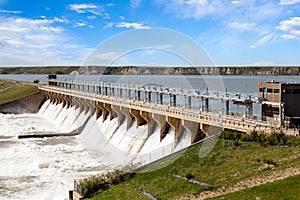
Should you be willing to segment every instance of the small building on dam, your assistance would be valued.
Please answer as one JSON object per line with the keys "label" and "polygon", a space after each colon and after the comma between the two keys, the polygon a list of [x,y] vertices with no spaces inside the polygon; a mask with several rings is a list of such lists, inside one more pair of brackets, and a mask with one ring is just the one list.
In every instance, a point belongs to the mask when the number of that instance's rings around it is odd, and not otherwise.
{"label": "small building on dam", "polygon": [[300,96],[300,83],[284,83],[272,81],[272,82],[261,83],[258,85],[259,93],[258,97],[261,102],[262,100],[262,119],[269,122],[273,122],[278,123],[280,127],[293,128],[299,128],[300,124],[300,108],[299,104]]}

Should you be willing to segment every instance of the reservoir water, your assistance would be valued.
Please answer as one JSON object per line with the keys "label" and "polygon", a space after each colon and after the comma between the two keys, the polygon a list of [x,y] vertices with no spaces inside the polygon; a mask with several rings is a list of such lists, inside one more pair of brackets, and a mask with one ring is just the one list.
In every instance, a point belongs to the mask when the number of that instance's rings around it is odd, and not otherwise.
{"label": "reservoir water", "polygon": [[[105,120],[101,117],[96,120],[96,116],[81,112],[73,107],[68,109],[64,108],[60,105],[51,104],[50,101],[46,101],[38,113],[14,115],[10,114],[0,114],[0,199],[68,199],[68,190],[73,188],[73,180],[106,171],[130,160],[140,155],[146,155],[153,151],[159,154],[159,149],[163,147],[172,147],[169,151],[175,151],[187,146],[190,140],[189,134],[183,131],[180,144],[173,146],[174,131],[171,129],[163,140],[159,140],[159,129],[156,127],[152,135],[147,139],[147,126],[133,126],[127,131],[124,122],[119,127],[116,119],[110,120]],[[201,77],[197,76],[82,76],[61,76],[64,78],[80,80],[119,82],[131,84],[140,84],[155,83],[172,87],[188,87],[204,89],[209,81],[215,84],[215,88],[225,88],[229,91],[253,94],[257,94],[257,84],[262,81],[273,81],[277,77],[259,76],[224,76],[220,77],[212,76]],[[87,122],[80,136],[17,140],[17,136],[21,134],[28,134],[44,132],[49,133],[60,133],[70,132]],[[0,78],[6,78],[20,80],[25,80],[31,82],[36,78],[45,83],[45,76],[29,75],[0,75]],[[279,76],[276,80],[287,82],[300,82],[300,78],[295,76]]]}

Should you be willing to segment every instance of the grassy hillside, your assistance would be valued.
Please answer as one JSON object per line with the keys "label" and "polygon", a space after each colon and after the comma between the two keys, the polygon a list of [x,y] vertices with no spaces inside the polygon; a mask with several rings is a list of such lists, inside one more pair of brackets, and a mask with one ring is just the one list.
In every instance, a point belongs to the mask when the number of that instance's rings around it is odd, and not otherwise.
{"label": "grassy hillside", "polygon": [[[192,194],[196,196],[206,190],[211,190],[217,188],[229,186],[241,181],[247,180],[254,177],[265,175],[291,167],[300,167],[300,138],[296,138],[291,146],[271,146],[263,147],[259,142],[246,142],[238,140],[230,140],[220,139],[209,154],[203,158],[199,158],[199,150],[201,146],[200,144],[189,149],[174,162],[163,168],[150,172],[142,173],[138,173],[132,178],[118,185],[112,185],[109,189],[102,192],[92,198],[93,200],[104,199],[148,199],[143,193],[145,191],[160,199],[169,199],[184,195]],[[201,186],[173,176],[176,174],[185,177],[193,177],[193,179],[203,181],[211,186]],[[146,168],[146,171],[150,169],[155,169],[163,163],[168,163],[173,157],[169,157]]]}
{"label": "grassy hillside", "polygon": [[63,67],[9,67],[3,68],[5,67],[0,68],[0,74],[68,74],[75,70],[78,70],[79,68],[80,67],[71,66],[73,67],[65,66]]}
{"label": "grassy hillside", "polygon": [[38,91],[38,90],[37,86],[33,85],[25,84],[21,82],[8,80],[2,79],[0,79],[0,105],[7,102],[12,101],[14,100],[33,93]]}
{"label": "grassy hillside", "polygon": [[0,91],[12,86],[17,84],[17,81],[11,80],[0,79]]}
{"label": "grassy hillside", "polygon": [[211,198],[211,200],[228,200],[237,199],[250,200],[259,199],[264,200],[262,199],[275,200],[299,200],[300,198],[300,175],[296,175],[298,176],[294,176],[278,181],[258,186],[248,189],[225,195],[219,196],[220,197]]}

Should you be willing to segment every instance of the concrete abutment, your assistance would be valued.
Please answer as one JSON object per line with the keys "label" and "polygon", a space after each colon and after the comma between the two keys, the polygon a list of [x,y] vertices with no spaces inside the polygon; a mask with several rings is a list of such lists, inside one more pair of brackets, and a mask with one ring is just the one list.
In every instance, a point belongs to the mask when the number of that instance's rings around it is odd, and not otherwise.
{"label": "concrete abutment", "polygon": [[121,110],[121,107],[113,104],[112,103],[111,107],[114,112],[115,112],[118,119],[118,126],[120,126],[123,118],[123,114]]}
{"label": "concrete abutment", "polygon": [[154,131],[154,129],[153,131],[155,123],[155,122],[153,118],[152,117],[151,113],[145,111],[141,111],[141,116],[143,117],[147,124],[148,128],[148,138]]}
{"label": "concrete abutment", "polygon": [[181,119],[176,118],[168,116],[167,116],[166,120],[169,125],[174,129],[174,136],[175,146],[178,142],[178,137],[182,127],[181,126]]}
{"label": "concrete abutment", "polygon": [[120,107],[121,112],[125,115],[126,119],[125,120],[127,124],[126,125],[126,130],[128,130],[131,126],[134,118],[130,113],[130,108],[124,107]]}
{"label": "concrete abutment", "polygon": [[142,125],[146,124],[146,121],[142,116],[140,112],[141,112],[140,110],[132,109],[130,109],[130,114],[135,118],[137,125],[137,127]]}
{"label": "concrete abutment", "polygon": [[206,136],[204,132],[200,129],[200,123],[195,122],[186,120],[182,120],[182,124],[184,128],[188,131],[191,137],[191,144],[195,143],[200,140],[204,139]]}

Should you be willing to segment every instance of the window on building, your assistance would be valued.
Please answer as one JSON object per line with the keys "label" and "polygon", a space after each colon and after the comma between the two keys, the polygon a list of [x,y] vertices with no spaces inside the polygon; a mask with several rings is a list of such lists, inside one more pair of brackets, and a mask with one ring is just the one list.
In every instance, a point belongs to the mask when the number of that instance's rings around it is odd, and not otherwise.
{"label": "window on building", "polygon": [[267,93],[273,93],[273,89],[268,88],[267,91]]}
{"label": "window on building", "polygon": [[300,89],[293,89],[293,94],[300,94]]}
{"label": "window on building", "polygon": [[280,93],[280,89],[274,89],[274,93]]}

